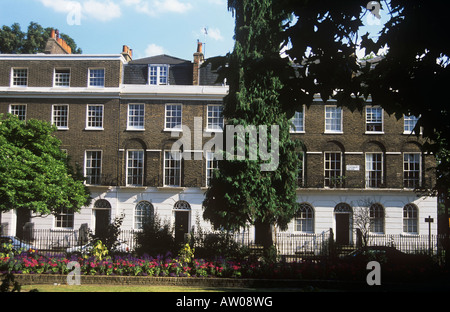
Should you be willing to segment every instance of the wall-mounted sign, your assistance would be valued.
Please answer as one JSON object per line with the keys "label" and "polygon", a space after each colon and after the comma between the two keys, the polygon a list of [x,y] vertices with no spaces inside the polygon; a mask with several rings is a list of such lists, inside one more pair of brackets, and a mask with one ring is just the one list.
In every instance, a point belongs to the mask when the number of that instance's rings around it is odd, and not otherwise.
{"label": "wall-mounted sign", "polygon": [[358,165],[346,165],[346,170],[349,171],[358,171],[360,170],[360,166]]}

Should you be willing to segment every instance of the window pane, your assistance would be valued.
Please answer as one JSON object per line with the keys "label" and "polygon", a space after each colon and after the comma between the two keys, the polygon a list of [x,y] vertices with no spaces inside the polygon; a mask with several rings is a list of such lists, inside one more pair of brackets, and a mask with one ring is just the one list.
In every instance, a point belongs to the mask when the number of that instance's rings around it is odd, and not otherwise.
{"label": "window pane", "polygon": [[341,122],[342,114],[341,108],[336,107],[332,106],[326,106],[325,109],[325,129],[326,131],[335,132],[341,132],[342,130]]}
{"label": "window pane", "polygon": [[102,152],[100,151],[87,151],[86,154],[86,161],[85,165],[86,177],[86,183],[92,185],[97,185],[101,184],[101,170]]}
{"label": "window pane", "polygon": [[89,85],[92,86],[98,87],[102,87],[104,86],[105,74],[104,69],[90,69],[89,71],[90,75],[89,80]]}
{"label": "window pane", "polygon": [[405,188],[415,188],[420,186],[421,178],[421,159],[420,154],[416,153],[411,153],[407,154],[404,154],[404,159],[403,163],[404,171],[404,180],[403,178]]}
{"label": "window pane", "polygon": [[167,186],[180,186],[181,182],[180,183],[181,171],[181,160],[180,153],[165,152],[164,167],[164,185]]}
{"label": "window pane", "polygon": [[18,116],[19,120],[24,121],[26,118],[26,105],[22,105],[18,104],[20,105],[10,105],[10,113],[14,115]]}
{"label": "window pane", "polygon": [[70,85],[70,70],[68,69],[55,69],[54,86],[57,87],[69,87]]}
{"label": "window pane", "polygon": [[222,105],[209,105],[207,109],[208,110],[207,115],[208,120],[207,121],[207,129],[212,130],[222,130],[224,125],[224,121],[222,113],[223,109]]}
{"label": "window pane", "polygon": [[103,128],[103,106],[99,105],[90,105],[88,106],[87,127],[90,128]]}
{"label": "window pane", "polygon": [[383,130],[382,123],[382,112],[383,112],[382,108],[378,107],[366,107],[366,131],[371,132],[380,132]]}
{"label": "window pane", "polygon": [[127,158],[127,185],[143,186],[144,164],[144,151],[128,151]]}
{"label": "window pane", "polygon": [[68,127],[68,105],[54,105],[53,108],[53,124],[60,129],[67,129]]}
{"label": "window pane", "polygon": [[178,104],[172,104],[170,105],[166,105],[166,113],[165,128],[168,129],[181,129],[182,127],[182,105]]}
{"label": "window pane", "polygon": [[26,69],[13,69],[13,86],[27,86],[27,78],[28,70]]}
{"label": "window pane", "polygon": [[144,118],[145,112],[144,105],[142,104],[129,104],[128,107],[128,128],[135,129],[144,129]]}

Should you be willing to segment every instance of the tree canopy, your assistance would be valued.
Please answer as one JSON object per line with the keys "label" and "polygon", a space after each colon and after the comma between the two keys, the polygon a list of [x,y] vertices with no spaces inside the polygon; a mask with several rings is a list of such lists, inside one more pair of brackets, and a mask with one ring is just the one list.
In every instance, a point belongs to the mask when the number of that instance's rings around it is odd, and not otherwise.
{"label": "tree canopy", "polygon": [[57,213],[64,209],[71,211],[79,211],[82,206],[89,204],[90,198],[89,192],[85,186],[82,179],[69,164],[68,155],[60,149],[61,141],[52,135],[56,128],[45,122],[36,120],[20,121],[16,115],[9,115],[5,118],[0,114],[0,212],[8,211],[12,209],[27,209],[39,215],[45,215]]}
{"label": "tree canopy", "polygon": [[[43,28],[39,23],[31,22],[27,28],[27,32],[23,32],[19,24],[15,22],[11,27],[4,25],[0,30],[0,53],[5,54],[30,54],[43,53],[47,42],[50,37],[52,28]],[[73,54],[81,54],[82,50],[78,47],[73,39],[66,34],[60,33],[60,37],[65,40],[67,44],[71,47]]]}

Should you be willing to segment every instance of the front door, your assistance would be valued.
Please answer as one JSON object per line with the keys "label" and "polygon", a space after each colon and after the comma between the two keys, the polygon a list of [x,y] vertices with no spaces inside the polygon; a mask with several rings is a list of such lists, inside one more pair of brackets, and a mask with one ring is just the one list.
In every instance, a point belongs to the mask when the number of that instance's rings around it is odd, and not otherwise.
{"label": "front door", "polygon": [[336,243],[342,245],[348,245],[350,241],[349,239],[350,227],[350,214],[344,213],[340,213],[335,215],[336,219]]}
{"label": "front door", "polygon": [[110,214],[110,210],[106,209],[96,209],[95,211],[94,209],[95,217],[95,235],[99,237],[105,237],[107,228],[109,224]]}
{"label": "front door", "polygon": [[175,211],[175,240],[180,243],[184,242],[184,238],[185,234],[189,232],[189,218],[190,212],[188,211]]}
{"label": "front door", "polygon": [[18,208],[16,212],[17,217],[16,228],[16,236],[21,239],[24,239],[24,227],[26,223],[30,222],[31,218],[31,213],[29,209],[23,208]]}

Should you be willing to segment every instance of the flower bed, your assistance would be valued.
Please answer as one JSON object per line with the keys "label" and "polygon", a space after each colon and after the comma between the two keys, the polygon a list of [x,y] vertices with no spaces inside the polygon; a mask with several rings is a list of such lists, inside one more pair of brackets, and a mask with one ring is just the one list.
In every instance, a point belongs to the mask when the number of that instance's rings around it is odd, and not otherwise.
{"label": "flower bed", "polygon": [[[209,261],[202,259],[185,259],[178,257],[150,257],[146,256],[137,258],[131,255],[119,256],[108,256],[100,260],[93,256],[87,257],[71,256],[73,257],[59,256],[46,257],[33,253],[26,252],[12,257],[4,256],[0,258],[0,273],[27,274],[61,274],[65,275],[69,273],[68,264],[74,261],[80,264],[81,275],[127,276],[178,277],[250,278],[289,279],[324,279],[331,280],[364,281],[369,271],[363,266],[339,262],[335,263],[291,262],[270,263],[243,261],[239,262],[220,259]],[[428,276],[430,272],[424,269],[403,268],[399,267],[395,268],[389,266],[384,269],[383,278],[395,275],[403,281]]]}

